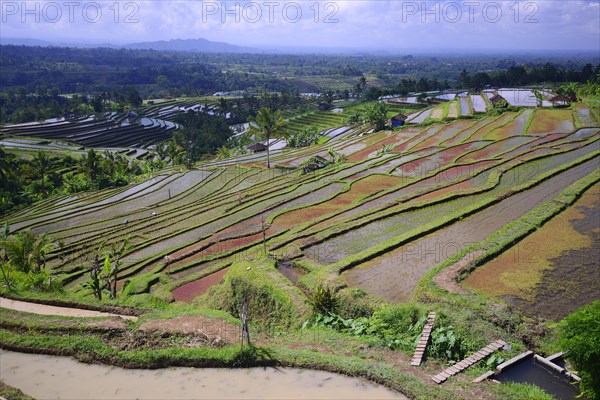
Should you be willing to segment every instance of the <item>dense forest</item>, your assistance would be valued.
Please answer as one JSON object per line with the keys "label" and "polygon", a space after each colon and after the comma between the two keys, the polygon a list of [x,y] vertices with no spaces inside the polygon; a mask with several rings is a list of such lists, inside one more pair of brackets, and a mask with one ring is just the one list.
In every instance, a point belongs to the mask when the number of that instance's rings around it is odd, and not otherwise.
{"label": "dense forest", "polygon": [[597,59],[584,57],[573,59],[562,56],[541,56],[471,55],[416,56],[247,54],[206,54],[125,49],[0,46],[0,122],[24,122],[60,116],[67,112],[77,115],[107,111],[121,111],[139,106],[143,98],[211,95],[217,92],[236,92],[242,96],[230,108],[233,123],[243,122],[263,106],[280,109],[302,105],[301,92],[317,92],[340,98],[359,97],[372,101],[382,95],[462,88],[479,90],[487,85],[495,87],[540,84],[552,87],[564,82],[595,82],[600,71]]}
{"label": "dense forest", "polygon": [[[111,92],[123,86],[134,86],[146,98],[165,94],[178,95],[202,95],[222,91],[267,89],[271,91],[296,90],[303,92],[332,89],[325,84],[315,84],[314,77],[336,77],[340,80],[356,81],[363,76],[369,76],[383,89],[394,89],[403,79],[426,80],[429,84],[413,89],[422,90],[465,84],[464,73],[468,74],[479,83],[515,85],[541,82],[572,81],[584,82],[600,70],[600,66],[592,67],[598,60],[592,57],[573,59],[555,56],[510,57],[489,55],[391,56],[357,55],[205,54],[102,48],[82,49],[76,48],[8,46],[0,46],[0,85],[4,91],[25,87],[28,92],[34,92],[37,85],[55,86],[63,93]],[[590,67],[582,73],[588,63]]]}

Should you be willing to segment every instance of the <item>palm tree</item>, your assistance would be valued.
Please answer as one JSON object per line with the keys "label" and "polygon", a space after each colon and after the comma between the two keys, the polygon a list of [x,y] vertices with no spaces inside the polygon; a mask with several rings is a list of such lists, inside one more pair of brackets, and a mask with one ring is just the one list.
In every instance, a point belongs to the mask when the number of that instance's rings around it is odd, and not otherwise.
{"label": "palm tree", "polygon": [[34,265],[33,272],[36,273],[40,272],[42,268],[45,268],[46,260],[46,254],[53,246],[47,233],[45,233],[40,236],[34,235],[36,239],[33,245],[32,256],[34,261]]}
{"label": "palm tree", "polygon": [[19,270],[25,273],[29,274],[29,272],[38,273],[45,264],[46,252],[51,248],[52,244],[48,235],[46,234],[39,236],[28,230],[11,236],[11,238],[2,242],[6,255],[13,265]]}
{"label": "palm tree", "polygon": [[156,146],[156,153],[160,161],[161,160],[162,161],[166,159],[167,157],[167,145],[163,143],[161,143]]}
{"label": "palm tree", "polygon": [[81,161],[81,168],[87,175],[92,183],[95,181],[97,176],[100,171],[100,159],[94,149],[89,149],[87,154],[82,156]]}
{"label": "palm tree", "polygon": [[7,257],[15,268],[27,274],[33,269],[34,260],[33,255],[33,250],[36,239],[34,234],[30,231],[26,231],[11,236],[9,240],[4,240],[2,244],[4,248]]}
{"label": "palm tree", "polygon": [[39,152],[35,155],[30,164],[36,174],[40,177],[41,181],[41,188],[43,193],[46,193],[45,186],[45,178],[48,173],[52,169],[53,165],[53,160],[49,157],[47,153],[42,151],[37,151]]}
{"label": "palm tree", "polygon": [[218,160],[226,159],[231,158],[232,154],[231,149],[230,150],[227,146],[223,146],[219,148],[218,148],[216,152],[216,156]]}
{"label": "palm tree", "polygon": [[222,97],[220,97],[218,107],[218,114],[224,117],[226,117],[226,116],[229,111],[229,105],[227,101],[227,100]]}
{"label": "palm tree", "polygon": [[7,271],[4,269],[5,265],[8,266],[8,259],[5,253],[4,248],[5,250],[4,243],[8,238],[10,234],[10,228],[8,222],[5,222],[3,228],[0,232],[0,269],[4,278],[6,286],[9,290],[12,290],[10,281],[8,277]]}
{"label": "palm tree", "polygon": [[374,104],[366,109],[366,118],[370,125],[372,125],[375,131],[379,131],[385,129],[386,124],[388,120],[388,112],[389,108],[387,104],[378,102]]}
{"label": "palm tree", "polygon": [[171,161],[172,165],[174,166],[181,163],[182,158],[184,154],[184,150],[173,140],[167,142],[166,153],[166,154]]}
{"label": "palm tree", "polygon": [[575,82],[567,82],[558,89],[558,92],[563,95],[568,97],[572,101],[576,101],[577,99],[577,92],[579,88],[579,85]]}
{"label": "palm tree", "polygon": [[265,140],[267,147],[267,168],[270,168],[270,139],[275,138],[282,138],[287,137],[288,134],[285,129],[285,121],[281,114],[280,110],[273,112],[267,107],[262,107],[257,114],[256,117],[249,117],[248,122],[250,123],[248,133],[246,134],[254,136],[254,140]]}
{"label": "palm tree", "polygon": [[9,180],[9,176],[13,169],[13,165],[8,159],[8,155],[4,150],[2,146],[0,146],[0,186],[5,187]]}
{"label": "palm tree", "polygon": [[533,89],[533,93],[536,99],[536,106],[538,107],[542,107],[543,105],[544,98],[542,94],[539,90],[535,89]]}

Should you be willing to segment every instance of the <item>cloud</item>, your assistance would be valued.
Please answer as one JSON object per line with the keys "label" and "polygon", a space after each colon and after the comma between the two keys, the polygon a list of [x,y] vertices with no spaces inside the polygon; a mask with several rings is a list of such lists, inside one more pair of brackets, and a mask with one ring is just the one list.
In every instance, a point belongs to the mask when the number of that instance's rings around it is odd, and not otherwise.
{"label": "cloud", "polygon": [[[376,1],[364,0],[304,1],[300,0],[230,1],[193,0],[185,1],[146,0],[126,1],[4,1],[1,5],[3,35],[7,37],[30,37],[47,40],[51,39],[125,42],[204,37],[209,40],[254,46],[315,46],[377,48],[492,48],[519,49],[552,47],[558,49],[578,48],[600,50],[600,5],[598,1],[499,1],[477,0],[473,2],[445,0],[435,1]],[[57,5],[61,15],[57,18]]]}

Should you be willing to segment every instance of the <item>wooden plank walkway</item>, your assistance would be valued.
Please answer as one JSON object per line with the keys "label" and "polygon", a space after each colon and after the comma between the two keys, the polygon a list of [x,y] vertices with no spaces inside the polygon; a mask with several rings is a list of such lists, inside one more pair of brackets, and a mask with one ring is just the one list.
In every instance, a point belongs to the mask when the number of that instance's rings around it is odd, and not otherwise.
{"label": "wooden plank walkway", "polygon": [[450,377],[460,372],[486,357],[495,351],[501,348],[507,344],[501,340],[496,340],[480,350],[456,364],[450,367],[438,374],[432,377],[432,380],[437,383],[440,384],[447,380]]}
{"label": "wooden plank walkway", "polygon": [[428,318],[424,326],[417,346],[411,362],[411,366],[418,366],[421,364],[432,329],[435,320],[436,314],[435,312],[431,312],[428,314]]}

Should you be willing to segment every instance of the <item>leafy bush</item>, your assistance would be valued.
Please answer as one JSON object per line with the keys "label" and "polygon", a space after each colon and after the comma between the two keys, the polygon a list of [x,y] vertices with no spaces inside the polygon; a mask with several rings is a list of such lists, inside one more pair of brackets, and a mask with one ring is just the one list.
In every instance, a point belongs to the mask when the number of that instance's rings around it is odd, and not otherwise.
{"label": "leafy bush", "polygon": [[340,301],[337,295],[332,289],[327,287],[319,286],[316,290],[310,302],[313,312],[314,316],[320,315],[337,314],[339,306]]}
{"label": "leafy bush", "polygon": [[243,262],[232,265],[223,280],[222,284],[213,286],[200,299],[206,302],[207,307],[226,311],[235,317],[239,317],[240,307],[244,296],[248,302],[248,313],[249,321],[257,328],[271,331],[277,328],[287,328],[298,322],[298,313],[287,291],[279,285],[279,283],[272,278],[279,273],[275,271],[274,264],[265,260],[264,263],[255,263]]}
{"label": "leafy bush", "polygon": [[7,264],[0,261],[2,265],[2,287],[8,289],[7,280],[10,284],[10,290],[13,290],[17,292],[28,292],[32,291],[41,292],[53,292],[62,290],[62,286],[59,280],[58,280],[45,271],[41,271],[37,273],[27,273],[17,270],[9,263]]}
{"label": "leafy bush", "polygon": [[427,355],[433,357],[444,360],[451,363],[461,359],[464,357],[465,353],[461,346],[461,339],[455,334],[453,326],[440,326],[432,331],[431,336],[431,342],[427,349]]}
{"label": "leafy bush", "polygon": [[318,143],[320,136],[317,127],[311,126],[303,130],[292,134],[287,140],[287,144],[291,147],[299,148],[302,147],[307,147],[314,144]]}
{"label": "leafy bush", "polygon": [[577,370],[582,380],[580,385],[581,391],[588,399],[600,399],[600,300],[596,300],[590,305],[584,306],[572,314],[568,315],[559,325],[559,344],[564,351],[568,352],[567,356]]}

